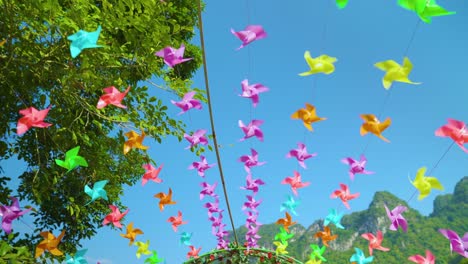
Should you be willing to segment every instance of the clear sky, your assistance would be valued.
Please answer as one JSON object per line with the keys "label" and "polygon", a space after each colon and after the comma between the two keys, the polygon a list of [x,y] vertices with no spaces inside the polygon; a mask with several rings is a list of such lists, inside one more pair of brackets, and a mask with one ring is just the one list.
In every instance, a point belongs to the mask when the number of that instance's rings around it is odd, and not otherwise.
{"label": "clear sky", "polygon": [[[238,158],[249,153],[252,146],[259,152],[259,159],[268,163],[253,169],[253,176],[264,180],[257,197],[263,201],[259,207],[261,223],[271,223],[285,215],[278,210],[286,195],[292,193],[290,187],[279,183],[297,169],[311,185],[298,191],[302,204],[297,208],[298,215],[294,220],[307,227],[314,221],[327,216],[329,208],[337,208],[349,213],[366,209],[376,191],[389,191],[403,199],[409,199],[415,190],[409,181],[420,167],[425,166],[431,171],[453,141],[448,138],[435,137],[434,131],[452,118],[468,122],[468,66],[468,38],[465,33],[468,22],[468,3],[464,1],[439,1],[440,5],[451,11],[457,11],[456,15],[434,18],[432,24],[421,23],[415,14],[399,7],[395,1],[352,1],[344,10],[338,10],[332,1],[223,0],[207,2],[204,18],[207,57],[216,129],[227,188],[236,227],[244,225],[246,217],[241,208],[249,192],[239,189],[245,182],[246,173]],[[147,137],[144,143],[150,146],[149,155],[164,166],[160,176],[164,183],[150,182],[143,187],[138,183],[132,187],[126,186],[122,201],[130,210],[123,223],[134,222],[134,226],[143,230],[145,234],[138,237],[139,241],[150,240],[150,248],[155,250],[170,264],[184,262],[189,248],[178,243],[181,231],[193,232],[192,243],[204,253],[217,246],[203,204],[209,200],[199,201],[200,183],[205,180],[209,183],[220,182],[218,167],[208,170],[204,180],[194,170],[187,170],[188,165],[200,159],[185,148],[189,142],[168,138],[161,144]],[[105,225],[92,240],[83,242],[90,263],[113,264],[144,263],[145,256],[136,260],[136,246],[128,246],[128,240],[119,236],[121,232]],[[454,184],[468,173],[468,155],[454,144],[431,174],[440,180],[446,190],[433,192],[421,202],[414,197],[409,204],[427,215],[432,211],[433,199],[438,195],[453,192]],[[373,66],[376,62],[392,59],[402,64],[404,54],[409,57],[414,66],[409,78],[421,85],[395,83],[388,92],[382,87],[383,72]],[[371,113],[392,119],[392,125],[383,133],[392,143],[386,143],[373,135],[359,136],[361,121],[359,114]],[[306,49],[315,57],[323,53],[337,58],[335,73],[329,75],[297,76],[308,69],[304,56]],[[252,43],[239,51],[240,41],[230,33],[230,28],[241,31],[247,24],[259,24],[265,28],[269,37]],[[314,132],[307,131],[300,120],[291,120],[290,115],[307,102],[316,106],[318,115],[328,119],[314,124]],[[339,161],[345,157],[358,158],[366,145],[367,169],[377,173],[370,175],[358,175],[351,184],[347,166]],[[210,132],[208,108],[204,103],[202,111],[194,110],[180,116],[190,131],[206,129]],[[239,97],[241,81],[246,78],[252,83],[260,83],[270,88],[269,92],[261,94],[259,104],[254,110],[249,99]],[[243,134],[237,125],[239,119],[247,123],[252,119],[263,120],[264,143],[254,138],[239,142]],[[297,147],[297,142],[304,142],[310,153],[319,153],[307,162],[308,170],[301,169],[295,160],[284,157],[288,151]],[[330,199],[330,194],[339,187],[339,183],[349,184],[352,193],[359,192],[362,196],[350,202],[351,210],[346,210],[338,199]],[[160,212],[154,194],[166,190],[173,188],[175,204]],[[175,115],[181,110],[170,104],[170,100],[180,100],[173,95],[151,86],[153,93],[166,101],[171,114]],[[182,211],[184,220],[188,221],[176,234],[166,220],[178,212]],[[8,161],[3,166],[9,175],[21,174],[16,162]],[[194,78],[194,87],[205,88],[201,69]],[[213,151],[206,155],[209,163],[217,162]],[[18,221],[14,226],[25,231],[30,230]],[[221,208],[226,209],[225,200],[221,197]],[[222,189],[219,185],[215,191],[222,196]],[[226,212],[225,223],[230,227]],[[198,34],[193,43],[199,43]]]}

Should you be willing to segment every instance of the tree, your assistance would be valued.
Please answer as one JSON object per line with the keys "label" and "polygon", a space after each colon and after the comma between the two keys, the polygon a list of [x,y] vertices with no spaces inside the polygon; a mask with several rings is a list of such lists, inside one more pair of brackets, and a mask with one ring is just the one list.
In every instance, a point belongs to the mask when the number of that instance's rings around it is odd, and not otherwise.
{"label": "tree", "polygon": [[[50,230],[58,231],[67,230],[60,249],[71,254],[76,251],[80,240],[92,237],[100,226],[105,215],[109,213],[108,204],[115,204],[122,208],[119,198],[123,191],[123,184],[133,185],[143,174],[142,163],[155,162],[143,151],[135,149],[123,155],[124,133],[132,130],[144,130],[147,136],[159,142],[168,134],[183,139],[185,125],[167,115],[167,107],[161,100],[148,94],[148,89],[161,89],[181,95],[192,89],[190,79],[201,64],[201,50],[188,42],[194,35],[197,18],[197,1],[187,0],[160,1],[150,0],[26,0],[22,1],[0,0],[0,112],[0,157],[2,161],[14,157],[26,161],[27,167],[19,177],[20,183],[17,193],[20,199],[29,201],[33,208],[35,230],[20,240],[17,234],[1,237],[14,246],[27,245],[32,251],[39,240],[38,232]],[[45,121],[54,125],[47,128],[32,128],[21,136],[16,135],[16,123],[20,116],[18,111],[32,106],[40,110],[52,106]],[[83,50],[80,55],[73,59],[70,54],[70,41],[66,38],[80,30],[95,31],[99,26],[103,27],[98,42],[103,47]],[[114,86],[121,91],[130,86],[130,91],[123,101],[126,109],[109,106],[100,110],[96,108],[97,101],[103,93],[102,88]],[[160,58],[155,56],[155,52],[167,46],[178,48],[182,44],[186,45],[185,56],[194,58],[169,70]],[[83,191],[84,186],[103,179],[110,180],[106,187],[110,202],[100,201],[84,206],[89,199]],[[69,172],[55,163],[55,159],[64,159],[65,152],[80,145],[79,155],[85,157],[89,166],[75,169]],[[8,185],[10,178],[0,178],[0,204],[8,203],[7,197],[13,192]],[[150,87],[141,86],[142,81],[149,80],[154,75],[163,80],[165,84],[154,84]],[[195,88],[198,99],[205,100],[202,91]]]}

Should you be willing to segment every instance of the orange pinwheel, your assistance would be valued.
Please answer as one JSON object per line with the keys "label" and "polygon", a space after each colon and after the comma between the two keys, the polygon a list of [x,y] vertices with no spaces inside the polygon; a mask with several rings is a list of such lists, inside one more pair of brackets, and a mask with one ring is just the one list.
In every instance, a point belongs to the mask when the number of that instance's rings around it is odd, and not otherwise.
{"label": "orange pinwheel", "polygon": [[386,142],[391,142],[380,134],[391,125],[391,119],[387,118],[382,124],[375,115],[371,114],[363,114],[359,116],[364,120],[364,122],[360,128],[360,132],[361,136],[363,136],[370,132],[370,133],[374,134]]}
{"label": "orange pinwheel", "polygon": [[320,231],[315,234],[314,237],[316,238],[320,238],[322,239],[322,243],[326,246],[329,247],[328,242],[331,241],[335,240],[338,236],[339,235],[331,235],[330,228],[327,226],[325,226],[324,229],[324,231]]}
{"label": "orange pinwheel", "polygon": [[162,192],[155,194],[154,197],[160,199],[159,205],[160,211],[163,211],[164,207],[164,205],[168,205],[175,204],[177,203],[174,201],[172,201],[172,190],[173,189],[169,188],[168,194],[166,194]]}
{"label": "orange pinwheel", "polygon": [[172,223],[172,227],[175,233],[176,231],[177,233],[177,227],[183,224],[187,224],[187,222],[182,220],[182,214],[179,210],[177,216],[172,216],[168,218],[167,222],[171,222]]}
{"label": "orange pinwheel", "polygon": [[276,225],[277,224],[283,225],[284,229],[289,233],[289,227],[296,224],[298,222],[292,222],[292,220],[291,215],[287,212],[285,212],[285,218],[281,218],[276,221]]}
{"label": "orange pinwheel", "polygon": [[57,247],[63,237],[65,233],[65,230],[63,230],[60,235],[56,237],[50,232],[41,232],[40,235],[44,238],[36,247],[35,258],[36,258],[42,255],[46,250],[50,252],[52,255],[57,256],[61,256],[64,254]]}
{"label": "orange pinwheel", "polygon": [[129,245],[129,246],[133,244],[135,240],[137,235],[144,234],[141,229],[134,229],[133,226],[133,221],[126,226],[126,234],[121,234],[119,235],[125,238],[127,238],[130,240]]}
{"label": "orange pinwheel", "polygon": [[140,149],[145,150],[149,148],[148,146],[143,146],[142,143],[146,134],[145,134],[143,130],[142,129],[142,134],[140,135],[136,132],[132,130],[131,131],[126,133],[125,136],[129,138],[128,139],[124,144],[124,154],[127,154],[132,148],[136,148]]}
{"label": "orange pinwheel", "polygon": [[308,103],[306,103],[306,107],[298,110],[291,115],[292,120],[293,119],[299,119],[303,120],[304,125],[308,130],[313,131],[313,129],[311,125],[314,121],[315,122],[326,120],[326,118],[322,118],[317,116],[315,107],[312,105]]}

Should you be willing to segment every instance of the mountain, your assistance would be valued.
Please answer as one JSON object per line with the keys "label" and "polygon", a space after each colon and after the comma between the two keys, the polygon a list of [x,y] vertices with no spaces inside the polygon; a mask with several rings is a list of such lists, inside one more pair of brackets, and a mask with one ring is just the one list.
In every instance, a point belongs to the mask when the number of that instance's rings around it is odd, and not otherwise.
{"label": "mountain", "polygon": [[[429,249],[436,257],[436,264],[455,264],[464,263],[468,264],[468,260],[455,253],[450,254],[449,241],[438,232],[439,228],[455,230],[461,236],[468,231],[468,176],[464,176],[456,185],[453,194],[440,195],[435,198],[433,212],[428,216],[424,216],[410,206],[403,200],[386,191],[376,192],[367,210],[352,213],[344,216],[341,221],[346,230],[337,229],[333,224],[329,224],[332,234],[338,234],[338,239],[329,243],[330,247],[325,252],[324,257],[329,261],[325,263],[350,263],[349,259],[354,253],[354,247],[359,247],[368,255],[368,242],[359,235],[370,232],[375,234],[377,230],[381,230],[384,235],[383,246],[391,249],[387,252],[374,250],[374,263],[413,263],[407,260],[409,256],[417,254],[424,255],[425,249]],[[317,244],[322,246],[321,241],[313,237],[316,232],[323,229],[323,219],[314,221],[308,228],[298,224],[290,228],[295,235],[289,242],[288,251],[290,256],[305,262],[311,251],[309,244]],[[405,205],[409,210],[403,213],[408,222],[408,232],[406,233],[400,229],[396,231],[388,231],[390,223],[385,211],[384,202],[390,210],[398,205]],[[279,231],[279,226],[273,223],[261,226],[259,230],[260,239],[258,244],[262,247],[274,249],[273,242],[275,234]],[[247,230],[244,226],[236,230],[242,244]]]}

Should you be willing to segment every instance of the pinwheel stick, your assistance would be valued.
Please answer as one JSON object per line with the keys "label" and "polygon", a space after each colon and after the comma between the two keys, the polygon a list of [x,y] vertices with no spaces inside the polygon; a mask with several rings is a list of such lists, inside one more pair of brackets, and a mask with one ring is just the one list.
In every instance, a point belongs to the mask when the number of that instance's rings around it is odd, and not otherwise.
{"label": "pinwheel stick", "polygon": [[211,128],[213,135],[213,139],[216,156],[221,180],[225,199],[228,212],[236,245],[239,245],[238,239],[231,211],[227,192],[223,172],[222,167],[215,130],[210,94],[207,65],[205,48],[204,37],[203,25],[202,18],[202,13],[201,0],[198,0],[198,17],[199,25],[200,37],[202,52],[202,56],[204,75],[207,97],[207,101],[209,113]]}

